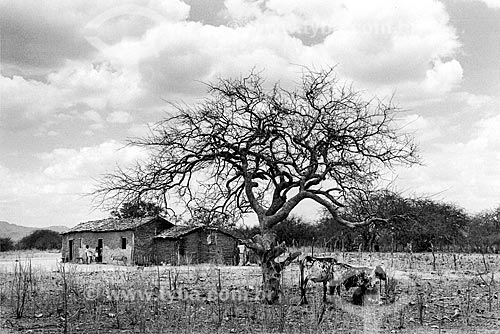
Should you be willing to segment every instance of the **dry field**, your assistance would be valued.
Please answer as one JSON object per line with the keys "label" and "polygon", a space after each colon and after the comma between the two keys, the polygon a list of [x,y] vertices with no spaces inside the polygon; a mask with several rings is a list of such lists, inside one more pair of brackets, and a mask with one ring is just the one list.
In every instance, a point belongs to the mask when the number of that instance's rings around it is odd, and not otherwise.
{"label": "dry field", "polygon": [[58,264],[59,253],[41,253],[23,254],[0,254],[0,333],[250,333],[500,333],[499,275],[500,259],[499,255],[457,254],[416,254],[340,253],[334,255],[340,260],[353,264],[384,264],[391,279],[387,287],[388,297],[385,305],[360,307],[350,304],[350,294],[343,290],[342,297],[330,297],[325,305],[321,300],[321,286],[313,285],[308,292],[309,306],[299,306],[298,267],[295,263],[285,270],[282,283],[284,292],[278,305],[263,305],[259,300],[260,268],[256,266],[239,267],[219,266],[212,264],[175,267],[168,266],[146,267],[107,265],[90,265]]}

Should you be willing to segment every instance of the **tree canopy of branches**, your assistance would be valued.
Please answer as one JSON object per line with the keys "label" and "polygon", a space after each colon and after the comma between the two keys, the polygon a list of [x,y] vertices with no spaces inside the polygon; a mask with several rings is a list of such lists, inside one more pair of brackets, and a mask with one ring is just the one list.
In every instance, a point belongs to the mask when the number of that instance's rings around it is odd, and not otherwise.
{"label": "tree canopy of branches", "polygon": [[480,212],[473,217],[467,231],[471,246],[475,251],[486,252],[488,251],[497,253],[500,252],[500,207],[497,208]]}
{"label": "tree canopy of branches", "polygon": [[150,216],[157,216],[163,211],[161,207],[156,204],[151,202],[147,202],[140,200],[139,201],[127,202],[122,204],[118,211],[114,210],[111,213],[111,215],[117,218],[140,218]]}
{"label": "tree canopy of branches", "polygon": [[282,267],[273,260],[285,252],[285,245],[278,245],[272,228],[287,218],[292,210],[303,200],[309,199],[326,208],[335,221],[350,227],[365,225],[385,219],[366,217],[358,221],[348,221],[338,214],[350,192],[370,189],[376,186],[384,170],[398,164],[412,164],[418,162],[415,146],[411,137],[399,132],[394,121],[398,110],[391,102],[374,99],[367,100],[350,86],[340,83],[331,69],[324,71],[305,71],[301,82],[295,90],[286,89],[277,84],[268,89],[259,73],[252,72],[247,76],[234,79],[222,79],[208,86],[208,97],[201,103],[193,106],[175,105],[176,113],[157,124],[149,136],[133,140],[131,144],[150,150],[150,159],[130,170],[120,170],[103,178],[95,193],[98,203],[118,203],[143,199],[163,199],[167,206],[170,193],[183,199],[187,208],[203,207],[210,212],[236,216],[253,211],[258,219],[261,233],[246,244],[262,257],[264,276],[264,286],[274,291],[277,283],[270,284],[268,280],[276,280]]}
{"label": "tree canopy of branches", "polygon": [[[284,242],[288,245],[297,246],[295,247],[309,246],[313,244],[314,240],[322,239],[323,236],[322,231],[316,223],[307,222],[301,217],[290,215],[286,220],[279,224],[278,223],[274,229],[276,234],[278,243]],[[260,230],[258,226],[249,226],[241,225],[232,229],[232,231],[237,235],[249,239],[260,233]]]}
{"label": "tree canopy of branches", "polygon": [[364,198],[353,198],[348,205],[345,213],[346,219],[354,219],[365,216],[374,216],[386,218],[387,222],[375,228],[369,226],[356,230],[347,229],[332,221],[327,211],[319,226],[325,238],[330,238],[337,248],[340,242],[347,250],[357,249],[361,243],[363,250],[373,250],[375,244],[382,249],[395,251],[404,249],[408,243],[412,243],[414,251],[429,251],[433,248],[438,249],[444,249],[449,246],[460,247],[464,245],[470,219],[464,209],[455,205],[424,198],[407,198],[391,191],[380,191],[369,194]]}

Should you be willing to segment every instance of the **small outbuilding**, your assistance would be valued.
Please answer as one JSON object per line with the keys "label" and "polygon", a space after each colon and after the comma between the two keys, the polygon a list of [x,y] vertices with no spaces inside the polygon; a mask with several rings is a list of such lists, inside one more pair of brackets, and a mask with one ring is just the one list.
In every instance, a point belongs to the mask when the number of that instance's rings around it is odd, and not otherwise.
{"label": "small outbuilding", "polygon": [[86,261],[86,256],[85,254],[87,247],[95,253],[96,260],[103,263],[111,263],[116,258],[125,263],[148,264],[154,262],[155,255],[153,237],[175,226],[162,217],[158,217],[130,218],[121,219],[113,218],[84,222],[62,233],[62,254],[63,260],[71,262]]}
{"label": "small outbuilding", "polygon": [[180,265],[181,264],[212,263],[231,265],[238,265],[238,238],[227,231],[217,228],[201,226],[174,226],[157,235],[153,238],[154,242],[154,251],[158,261],[168,264]]}

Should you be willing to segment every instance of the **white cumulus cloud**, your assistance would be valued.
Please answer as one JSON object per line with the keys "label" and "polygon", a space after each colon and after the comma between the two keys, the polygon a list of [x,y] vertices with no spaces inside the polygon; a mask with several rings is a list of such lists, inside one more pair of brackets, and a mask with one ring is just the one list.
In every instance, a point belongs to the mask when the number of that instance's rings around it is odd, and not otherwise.
{"label": "white cumulus cloud", "polygon": [[488,7],[497,9],[500,8],[500,0],[479,0],[486,4]]}
{"label": "white cumulus cloud", "polygon": [[128,112],[122,111],[117,111],[110,113],[106,119],[108,122],[113,123],[118,123],[120,124],[129,123],[132,121],[132,117]]}
{"label": "white cumulus cloud", "polygon": [[398,185],[403,189],[413,191],[419,194],[436,195],[447,200],[461,204],[472,210],[478,210],[499,205],[498,192],[500,188],[500,142],[500,133],[498,129],[500,125],[500,116],[495,116],[486,119],[480,120],[468,127],[473,136],[466,141],[459,141],[435,144],[435,149],[427,151],[424,157],[424,165],[411,168],[398,170],[399,174]]}

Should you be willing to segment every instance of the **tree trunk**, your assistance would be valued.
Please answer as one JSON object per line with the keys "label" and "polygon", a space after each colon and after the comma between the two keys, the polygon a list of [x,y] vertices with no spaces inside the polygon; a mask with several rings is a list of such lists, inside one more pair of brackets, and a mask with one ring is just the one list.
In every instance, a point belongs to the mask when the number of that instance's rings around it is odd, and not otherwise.
{"label": "tree trunk", "polygon": [[281,276],[282,266],[274,260],[286,251],[285,244],[278,245],[276,241],[277,237],[272,231],[263,231],[262,236],[258,241],[263,250],[260,255],[261,259],[261,265],[263,282],[262,289],[262,301],[269,304],[273,304],[279,300]]}
{"label": "tree trunk", "polygon": [[280,283],[281,279],[281,270],[276,266],[276,262],[272,259],[268,259],[265,261],[263,261],[261,265],[263,278],[263,291],[262,300],[266,303],[273,304],[279,300],[279,296],[281,289]]}
{"label": "tree trunk", "polygon": [[261,264],[263,282],[262,287],[262,301],[269,304],[273,304],[279,300],[279,296],[281,292],[281,288],[280,283],[282,270],[301,254],[298,252],[291,254],[282,262],[277,262],[274,260],[286,252],[286,247],[284,243],[278,245],[276,241],[276,236],[273,232],[267,231],[260,235],[256,235],[251,242],[246,245],[253,249],[260,258]]}

